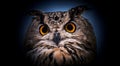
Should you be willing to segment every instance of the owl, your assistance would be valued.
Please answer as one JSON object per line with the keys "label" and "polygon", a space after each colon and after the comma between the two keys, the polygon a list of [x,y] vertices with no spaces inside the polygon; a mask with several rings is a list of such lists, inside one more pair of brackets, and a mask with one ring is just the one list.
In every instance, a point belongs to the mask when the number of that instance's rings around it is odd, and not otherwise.
{"label": "owl", "polygon": [[72,8],[67,11],[46,12],[44,12],[37,10],[31,10],[30,12],[30,16],[33,16],[31,23],[29,26],[27,31],[26,32],[25,40],[24,44],[26,49],[26,55],[32,62],[34,64],[37,66],[64,66],[75,65],[84,64],[88,64],[92,63],[95,59],[96,55],[96,39],[92,25],[89,22],[86,18],[82,16],[82,14],[86,9],[86,7],[82,6],[77,6]]}

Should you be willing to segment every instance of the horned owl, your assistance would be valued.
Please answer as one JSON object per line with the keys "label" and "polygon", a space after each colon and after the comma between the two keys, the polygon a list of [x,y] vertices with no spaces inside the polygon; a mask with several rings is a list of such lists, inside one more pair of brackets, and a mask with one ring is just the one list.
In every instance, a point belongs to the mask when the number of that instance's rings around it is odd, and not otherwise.
{"label": "horned owl", "polygon": [[47,12],[42,12],[37,10],[33,10],[30,12],[31,16],[34,16],[32,20],[32,22],[27,31],[25,41],[25,46],[27,50],[27,57],[28,57],[32,60],[35,65],[40,66],[58,66],[71,65],[84,64],[88,64],[92,62],[95,58],[96,54],[96,38],[92,27],[88,20],[81,15],[84,12],[85,8],[84,6],[79,6],[75,7],[70,9],[71,10],[65,11]]}

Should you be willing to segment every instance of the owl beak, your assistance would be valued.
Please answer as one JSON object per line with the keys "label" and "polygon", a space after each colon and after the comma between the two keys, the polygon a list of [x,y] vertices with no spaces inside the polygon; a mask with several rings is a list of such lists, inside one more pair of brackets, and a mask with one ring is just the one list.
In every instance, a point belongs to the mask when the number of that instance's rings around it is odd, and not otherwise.
{"label": "owl beak", "polygon": [[58,44],[60,41],[61,40],[60,33],[56,32],[55,31],[53,40],[58,46]]}

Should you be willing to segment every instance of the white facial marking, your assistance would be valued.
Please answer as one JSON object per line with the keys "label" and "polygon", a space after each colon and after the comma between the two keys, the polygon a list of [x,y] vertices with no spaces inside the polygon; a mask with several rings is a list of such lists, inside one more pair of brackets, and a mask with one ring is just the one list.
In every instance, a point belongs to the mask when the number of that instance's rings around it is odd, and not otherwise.
{"label": "white facial marking", "polygon": [[65,43],[72,42],[76,42],[80,44],[81,44],[81,42],[76,40],[77,39],[68,38],[63,40],[59,43],[60,46],[64,46]]}

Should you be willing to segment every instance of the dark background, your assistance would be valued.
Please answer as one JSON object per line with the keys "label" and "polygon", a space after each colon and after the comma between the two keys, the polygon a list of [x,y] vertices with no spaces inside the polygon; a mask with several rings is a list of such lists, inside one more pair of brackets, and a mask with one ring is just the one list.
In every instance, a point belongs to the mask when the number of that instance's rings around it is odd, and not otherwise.
{"label": "dark background", "polygon": [[[4,18],[2,23],[4,23],[0,25],[5,27],[2,27],[2,32],[0,32],[6,35],[2,38],[6,40],[4,41],[3,42],[4,46],[1,46],[3,53],[0,54],[4,56],[2,60],[3,61],[5,61],[4,65],[9,64],[7,65],[18,66],[28,66],[29,64],[25,59],[24,54],[21,49],[20,44],[22,42],[18,41],[21,40],[19,36],[19,31],[22,23],[21,22],[22,17],[27,14],[24,13],[28,11],[30,6],[31,8],[33,3],[34,5],[37,2],[44,2],[41,0],[42,1],[32,0],[34,1],[26,0],[17,0],[15,1],[8,1],[4,2],[2,6],[4,6],[1,13],[1,15],[2,13]],[[118,55],[119,57],[118,52],[119,54],[118,47],[120,47],[116,45],[120,44],[116,42],[120,41],[117,39],[119,34],[118,31],[119,25],[117,20],[117,16],[116,15],[118,14],[117,11],[118,8],[117,7],[116,1],[106,0],[107,1],[103,0],[84,0],[87,2],[91,4],[95,7],[97,11],[99,11],[100,16],[102,16],[104,26],[103,30],[104,28],[104,48],[101,48],[102,50],[100,57],[99,55],[97,61],[95,64],[97,65],[112,64],[116,64],[119,62],[115,59],[118,59],[119,61]],[[47,0],[43,0],[46,1],[47,3]],[[51,1],[53,0],[48,0]]]}

